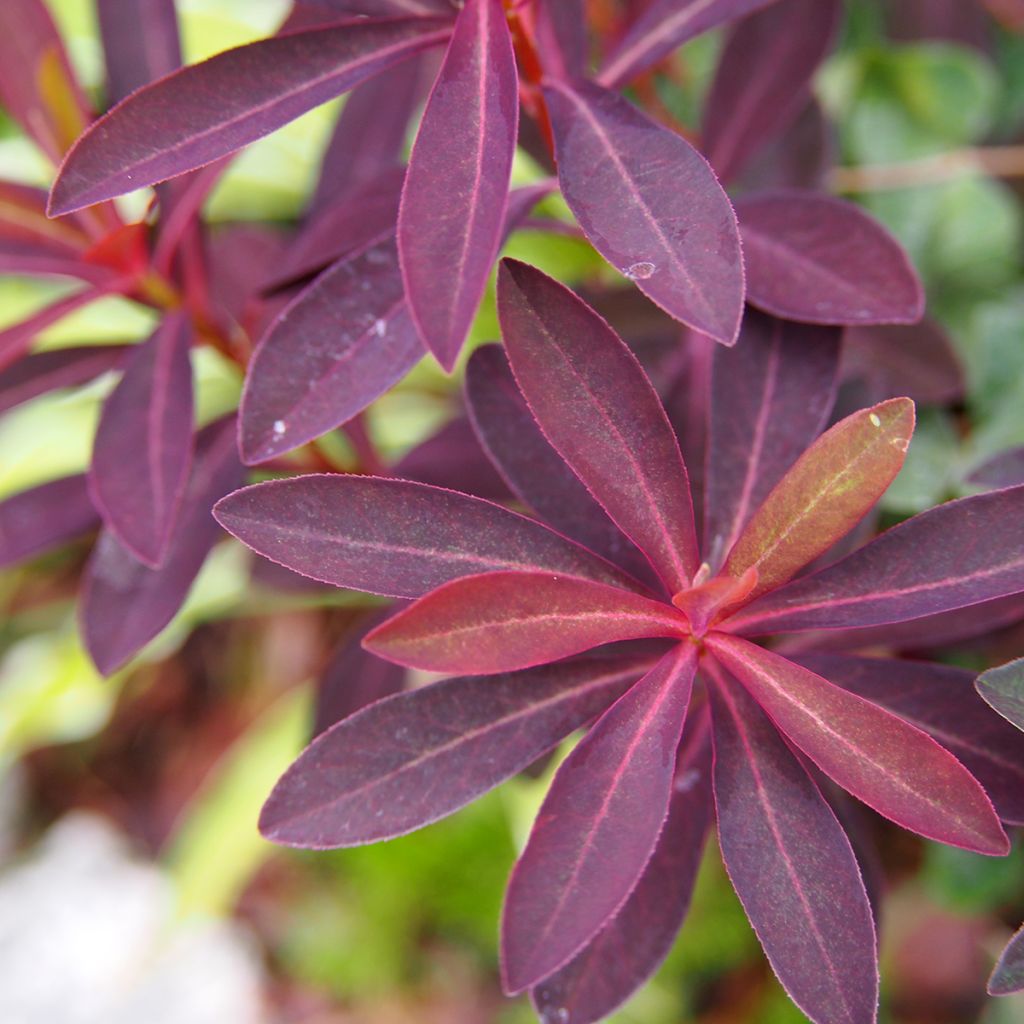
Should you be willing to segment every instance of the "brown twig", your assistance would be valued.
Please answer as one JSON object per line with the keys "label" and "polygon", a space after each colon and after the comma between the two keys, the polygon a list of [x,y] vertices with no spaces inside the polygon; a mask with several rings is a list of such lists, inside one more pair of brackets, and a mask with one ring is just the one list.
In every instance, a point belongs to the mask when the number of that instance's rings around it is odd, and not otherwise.
{"label": "brown twig", "polygon": [[1010,145],[959,149],[898,163],[833,168],[828,177],[828,185],[833,192],[850,193],[895,190],[942,183],[966,176],[985,176],[1003,178],[1024,178],[1024,145]]}

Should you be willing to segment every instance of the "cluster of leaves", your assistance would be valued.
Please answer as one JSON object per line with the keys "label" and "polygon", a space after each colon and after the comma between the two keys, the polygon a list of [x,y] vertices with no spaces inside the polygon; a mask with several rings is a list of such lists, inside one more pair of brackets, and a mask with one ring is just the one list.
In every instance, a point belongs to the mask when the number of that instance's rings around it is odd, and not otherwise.
{"label": "cluster of leaves", "polygon": [[[867,843],[848,794],[918,835],[984,854],[1007,853],[1006,825],[1024,825],[1024,742],[974,691],[972,673],[930,661],[877,657],[1018,621],[1024,611],[1024,495],[1018,451],[973,478],[989,490],[929,509],[874,538],[873,509],[903,465],[914,428],[914,398],[945,400],[958,369],[940,329],[923,318],[924,291],[900,244],[863,209],[822,193],[830,136],[810,81],[834,43],[844,13],[840,0],[664,0],[621,4],[614,28],[592,33],[583,0],[298,0],[278,34],[182,69],[173,1],[97,2],[113,109],[95,121],[41,0],[7,0],[14,31],[0,42],[0,101],[60,168],[50,195],[9,184],[0,191],[0,269],[77,278],[84,288],[0,334],[0,409],[119,370],[102,412],[89,473],[50,482],[0,503],[0,562],[19,561],[100,526],[80,590],[83,638],[103,673],[122,667],[173,618],[219,533],[215,520],[266,559],[325,584],[411,602],[341,647],[323,682],[315,741],[281,780],[263,811],[262,831],[279,843],[323,849],[398,837],[453,811],[544,757],[580,728],[587,733],[560,766],[510,882],[502,924],[503,980],[509,994],[529,990],[544,1021],[583,1024],[605,1017],[654,972],[683,921],[712,817],[728,873],[776,974],[795,1003],[815,1022],[873,1022],[878,1004],[877,903]],[[626,281],[628,347],[594,307],[530,265],[503,262],[497,305],[504,345],[478,346],[465,361],[464,415],[394,466],[381,459],[362,414],[427,356],[455,371],[504,242],[522,227],[581,235]],[[302,225],[286,245],[253,227],[216,235],[203,220],[203,201],[238,149],[349,90]],[[113,292],[157,310],[161,323],[145,343],[28,353],[37,333],[73,308]],[[726,39],[704,106],[698,149],[649,92],[652,71],[684,43],[724,26]],[[245,374],[239,413],[196,429],[190,350],[209,345]],[[1019,674],[1011,667],[979,684],[997,711],[1020,725]],[[993,993],[1021,987],[1020,937],[997,966]],[[316,442],[342,427],[356,455],[343,473]],[[144,221],[125,223],[116,198],[155,185]],[[517,146],[551,174],[512,189]],[[407,667],[452,677],[402,693]],[[655,355],[642,345],[645,302],[657,317]],[[557,190],[573,218],[533,215]],[[281,476],[237,491],[248,466]],[[424,99],[407,164],[403,142]]]}

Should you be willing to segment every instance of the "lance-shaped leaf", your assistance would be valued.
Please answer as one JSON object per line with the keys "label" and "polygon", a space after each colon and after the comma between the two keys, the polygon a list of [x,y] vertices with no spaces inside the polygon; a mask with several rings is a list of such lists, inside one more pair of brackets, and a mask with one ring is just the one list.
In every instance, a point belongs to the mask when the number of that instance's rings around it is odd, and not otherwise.
{"label": "lance-shaped leaf", "polygon": [[0,503],[0,567],[14,564],[41,553],[90,531],[99,524],[99,517],[89,496],[86,476],[76,475],[55,480],[11,496]]}
{"label": "lance-shaped leaf", "polygon": [[728,874],[776,975],[794,1002],[816,1024],[871,1024],[876,1018],[879,984],[875,929],[868,898],[852,848],[831,807],[765,715],[737,684],[718,673],[711,691],[714,728],[714,787],[721,851]]}
{"label": "lance-shaped leaf", "polygon": [[976,684],[978,692],[997,712],[1020,729],[1024,730],[1024,659],[1018,659],[1002,666],[988,670],[979,677]]}
{"label": "lance-shaped leaf", "polygon": [[631,546],[593,497],[545,438],[517,386],[501,346],[488,344],[475,351],[466,366],[465,391],[467,409],[480,442],[514,493],[546,522],[563,533],[613,561],[618,561],[631,550]]}
{"label": "lance-shaped leaf", "polygon": [[266,135],[314,107],[350,89],[372,75],[447,37],[444,20],[413,17],[376,20],[360,20],[271,38],[223,52],[199,64],[186,67],[134,93],[90,127],[69,152],[51,192],[50,214],[60,215],[206,165]]}
{"label": "lance-shaped leaf", "polygon": [[220,502],[215,511],[218,521],[229,531],[260,554],[299,573],[335,585],[391,596],[417,597],[458,577],[503,570],[566,574],[630,586],[629,582],[613,566],[536,522],[484,500],[414,482],[334,474],[271,481],[243,489]]}
{"label": "lance-shaped leaf", "polygon": [[598,78],[604,86],[615,87],[627,82],[654,65],[690,39],[717,26],[741,17],[774,1],[770,0],[653,0],[631,26],[602,68]]}
{"label": "lance-shaped leaf", "polygon": [[1003,451],[971,472],[967,482],[979,487],[990,488],[1004,488],[1024,484],[1024,446]]}
{"label": "lance-shaped leaf", "polygon": [[67,148],[83,129],[91,117],[91,111],[73,73],[58,32],[44,0],[5,0],[3,7],[3,30],[0,37],[0,104],[53,161],[59,161]]}
{"label": "lance-shaped leaf", "polygon": [[750,158],[794,121],[808,99],[811,78],[831,46],[843,12],[841,0],[781,0],[741,21],[730,35],[719,62],[705,108],[703,131],[703,151],[722,181],[731,181],[742,170]]}
{"label": "lance-shaped leaf", "polygon": [[90,381],[107,371],[119,368],[132,347],[123,345],[74,347],[44,352],[29,356],[0,372],[0,413],[31,399],[58,389],[75,387]]}
{"label": "lance-shaped leaf", "polygon": [[878,223],[851,203],[809,192],[794,190],[777,190],[739,199],[736,205],[742,236],[747,280],[747,300],[756,307],[780,317],[806,322],[838,325],[914,323],[924,314],[924,289],[899,243]]}
{"label": "lance-shaped leaf", "polygon": [[267,838],[285,845],[319,848],[359,845],[405,834],[455,811],[517,773],[606,708],[644,672],[649,662],[630,656],[590,658],[493,677],[464,677],[449,679],[381,700],[330,728],[305,751],[279,781],[261,813],[260,829]]}
{"label": "lance-shaped leaf", "polygon": [[699,562],[688,481],[679,448],[659,399],[637,360],[602,318],[567,289],[528,265],[505,259],[499,274],[498,306],[503,335],[516,380],[544,434],[624,533],[643,551],[673,593],[686,587]]}
{"label": "lance-shaped leaf", "polygon": [[677,765],[668,814],[653,853],[636,886],[619,912],[573,960],[533,989],[531,995],[542,1021],[558,1021],[562,1024],[595,1024],[621,1005],[654,973],[669,951],[688,911],[711,813],[711,757],[706,714],[699,714],[695,731],[692,717],[688,720]]}
{"label": "lance-shaped leaf", "polygon": [[536,9],[536,40],[538,52],[546,76],[563,78],[571,81],[587,77],[589,61],[589,44],[585,0],[561,0],[557,3],[540,4]]}
{"label": "lance-shaped leaf", "polygon": [[731,204],[704,158],[677,134],[652,121],[624,98],[595,84],[554,82],[544,91],[554,130],[559,180],[564,197],[588,239],[607,260],[673,317],[727,345],[736,342],[744,300],[744,274],[736,219]]}
{"label": "lance-shaped leaf", "polygon": [[1002,953],[988,982],[988,992],[995,996],[1007,995],[1024,990],[1024,928],[1021,928],[1012,938]]}
{"label": "lance-shaped leaf", "polygon": [[101,672],[107,676],[123,665],[170,622],[181,606],[219,532],[210,510],[219,497],[238,485],[244,472],[237,458],[234,420],[225,420],[203,429],[197,440],[197,451],[177,526],[163,568],[154,571],[136,560],[109,531],[102,532],[86,570],[80,606],[81,623],[86,649]]}
{"label": "lance-shaped leaf", "polygon": [[649,861],[668,812],[677,750],[689,701],[696,664],[696,646],[679,644],[607,711],[559,768],[537,817],[529,841],[510,878],[502,920],[502,969],[504,989],[511,994],[539,983],[568,962],[622,907]]}
{"label": "lance-shaped leaf", "polygon": [[757,569],[757,581],[752,597],[781,585],[852,530],[883,494],[902,466],[914,427],[914,405],[909,399],[899,398],[853,414],[831,428],[812,445],[783,476],[751,518],[728,555],[723,572],[738,578],[751,568]]}
{"label": "lance-shaped leaf", "polygon": [[1008,842],[991,803],[979,783],[956,758],[926,734],[890,712],[836,686],[812,672],[780,656],[737,637],[716,633],[708,635],[708,645],[723,666],[745,686],[782,732],[829,776],[853,795],[903,827],[927,837],[989,855],[1004,855],[1008,850]]}
{"label": "lance-shaped leaf", "polygon": [[501,0],[467,0],[457,19],[448,50],[424,112],[409,161],[398,221],[398,244],[408,304],[423,341],[446,370],[451,370],[476,312],[500,244],[518,121],[518,77],[507,20]]}
{"label": "lance-shaped leaf", "polygon": [[246,464],[256,464],[291,450],[350,420],[406,374],[424,353],[405,304],[394,239],[390,237],[367,248],[325,271],[277,317],[257,349],[249,369],[241,406],[241,452]]}
{"label": "lance-shaped leaf", "polygon": [[761,597],[729,620],[729,629],[756,633],[814,629],[841,629],[905,621],[1024,592],[1024,486],[954,500],[905,521],[832,566]]}
{"label": "lance-shaped leaf", "polygon": [[744,526],[788,469],[819,434],[833,405],[839,364],[840,334],[836,328],[794,324],[747,310],[738,346],[731,349],[715,346],[713,355],[705,493],[705,558],[715,569],[729,552]]}
{"label": "lance-shaped leaf", "polygon": [[89,479],[94,498],[107,526],[136,557],[154,569],[159,567],[165,557],[188,476],[193,444],[193,408],[191,368],[189,355],[192,332],[187,318],[173,314],[130,357],[121,381],[106,401],[97,430]]}
{"label": "lance-shaped leaf", "polygon": [[982,784],[1004,823],[1024,824],[1024,744],[1019,733],[976,696],[973,673],[943,665],[919,662],[832,654],[805,654],[795,658],[800,664],[832,682],[892,712],[929,734],[958,758]]}
{"label": "lance-shaped leaf", "polygon": [[363,644],[371,652],[410,667],[439,672],[495,673],[527,668],[579,653],[609,642],[654,637],[681,637],[689,631],[685,618],[668,605],[616,587],[576,577],[537,573],[495,572],[455,580],[422,597],[369,634]]}
{"label": "lance-shaped leaf", "polygon": [[811,96],[802,111],[783,133],[752,158],[737,182],[746,191],[789,188],[825,190],[827,170],[835,163],[837,145],[834,136],[834,129],[827,119],[818,101]]}
{"label": "lance-shaped leaf", "polygon": [[127,5],[120,0],[97,0],[96,11],[103,46],[107,77],[108,103],[118,103],[132,92],[176,70],[181,65],[181,54],[174,0],[138,0]]}
{"label": "lance-shaped leaf", "polygon": [[282,32],[320,25],[329,25],[343,19],[355,17],[391,17],[407,15],[451,14],[450,0],[294,0],[293,10],[282,27]]}

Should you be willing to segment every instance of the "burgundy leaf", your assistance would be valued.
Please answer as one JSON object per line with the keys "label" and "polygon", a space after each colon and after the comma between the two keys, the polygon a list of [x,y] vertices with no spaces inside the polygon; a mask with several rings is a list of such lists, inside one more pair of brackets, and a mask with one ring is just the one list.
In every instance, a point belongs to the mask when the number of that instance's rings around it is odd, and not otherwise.
{"label": "burgundy leaf", "polygon": [[[976,697],[973,673],[943,665],[911,661],[826,654],[805,654],[795,658],[800,664],[832,682],[892,712],[926,732],[956,756],[982,784],[1003,821],[1024,825],[1024,747],[1020,734]],[[984,677],[977,684],[984,696]]]}
{"label": "burgundy leaf", "polygon": [[74,347],[44,352],[24,358],[0,373],[0,413],[31,399],[58,389],[75,387],[90,381],[107,371],[120,368],[131,347],[123,345]]}
{"label": "burgundy leaf", "polygon": [[844,10],[841,0],[780,0],[742,20],[731,32],[718,65],[705,108],[702,149],[721,180],[732,181],[752,156],[794,121],[808,99],[811,77],[831,47]]}
{"label": "burgundy leaf", "polygon": [[915,323],[924,313],[924,296],[921,284],[898,242],[879,224],[854,205],[826,196],[795,190],[780,190],[739,199],[736,205],[742,235],[744,260],[747,274],[747,298],[750,303],[776,316],[812,323],[851,325],[862,324]]}
{"label": "burgundy leaf", "polygon": [[565,199],[587,237],[605,258],[671,316],[725,344],[733,345],[738,333],[744,298],[744,272],[736,220],[731,204],[704,158],[678,135],[655,122],[617,94],[590,83],[567,84],[553,80],[545,92],[554,130],[559,179]]}
{"label": "burgundy leaf", "polygon": [[128,360],[121,381],[105,402],[95,438],[90,475],[93,496],[108,528],[131,553],[151,568],[159,568],[166,554],[189,472],[193,443],[193,407],[191,367],[189,357],[192,329],[184,315],[169,315],[150,339],[137,347]]}
{"label": "burgundy leaf", "polygon": [[11,565],[44,552],[90,531],[99,524],[99,517],[89,496],[86,476],[76,475],[55,480],[16,494],[0,502],[0,567]]}
{"label": "burgundy leaf", "polygon": [[903,522],[835,564],[763,596],[728,620],[730,630],[757,633],[817,629],[840,629],[905,621],[1024,592],[1024,486],[951,501]]}
{"label": "burgundy leaf", "polygon": [[834,127],[827,119],[819,103],[811,96],[803,110],[784,132],[751,158],[737,183],[745,191],[788,188],[825,190],[828,170],[835,162],[837,143],[834,136]]}
{"label": "burgundy leaf", "polygon": [[988,992],[995,996],[1007,995],[1024,990],[1024,926],[1012,938],[1001,955],[988,982]]}
{"label": "burgundy leaf", "polygon": [[[372,615],[368,621],[362,622],[336,649],[320,678],[317,690],[313,736],[318,736],[329,728],[370,704],[399,692],[402,688],[406,674],[401,667],[371,655],[362,648],[362,640],[368,630],[383,620],[387,612]],[[305,581],[305,577],[294,577],[299,580]]]}
{"label": "burgundy leaf", "polygon": [[260,343],[249,368],[240,411],[242,457],[247,464],[256,464],[291,450],[350,420],[406,374],[424,354],[405,304],[394,239],[390,238],[367,247],[327,270],[295,298],[276,319]]}
{"label": "burgundy leaf", "polygon": [[569,290],[525,264],[505,259],[499,272],[498,307],[503,335],[517,383],[547,438],[621,529],[640,547],[673,593],[685,588],[697,567],[698,559],[692,507],[685,468],[677,443],[657,395],[635,357],[605,322]]}
{"label": "burgundy leaf", "polygon": [[342,475],[312,475],[294,479],[271,481],[246,488],[221,501],[214,512],[225,528],[257,552],[304,575],[339,586],[399,597],[418,597],[448,581],[469,575],[504,570],[562,573],[628,586],[628,582],[614,567],[534,521],[486,501],[455,492],[404,481]]}
{"label": "burgundy leaf", "polygon": [[329,25],[343,19],[355,17],[390,17],[404,15],[423,15],[451,13],[451,7],[448,0],[294,0],[294,9],[280,31],[289,31],[321,25]]}
{"label": "burgundy leaf", "polygon": [[696,729],[690,716],[679,755],[667,818],[647,866],[621,910],[572,961],[537,986],[531,994],[542,1021],[564,1024],[594,1024],[615,1010],[652,975],[668,953],[689,907],[711,814],[711,758],[706,714],[699,714]]}
{"label": "burgundy leaf", "polygon": [[679,644],[607,711],[560,767],[536,819],[530,838],[510,877],[502,923],[502,967],[504,988],[510,995],[539,983],[566,964],[623,906],[651,857],[669,808],[677,749],[690,696],[696,664],[696,646]]}
{"label": "burgundy leaf", "polygon": [[982,787],[958,760],[925,733],[900,718],[780,656],[736,637],[715,633],[708,636],[708,646],[724,667],[742,683],[786,736],[844,789],[903,827],[936,840],[990,855],[1005,855],[1009,845],[996,814]]}
{"label": "burgundy leaf", "polygon": [[774,1],[772,0],[652,0],[622,39],[601,70],[599,79],[604,86],[614,87],[624,84],[656,64],[688,40],[719,25],[737,19]]}
{"label": "burgundy leaf", "polygon": [[408,305],[422,339],[447,371],[452,369],[484,291],[501,239],[518,119],[518,77],[507,20],[501,0],[468,0],[460,13],[446,55],[425,110],[410,157],[398,221],[398,244]]}
{"label": "burgundy leaf", "polygon": [[614,562],[637,553],[545,438],[517,386],[502,348],[497,345],[487,345],[474,352],[466,367],[466,403],[474,429],[495,465],[518,497],[556,529]]}
{"label": "burgundy leaf", "polygon": [[92,126],[68,153],[51,193],[50,214],[63,214],[206,165],[275,130],[313,107],[332,99],[380,71],[447,37],[444,21],[420,17],[358,21],[279,36],[229,50],[199,64],[186,67],[132,94]]}
{"label": "burgundy leaf", "polygon": [[583,652],[608,642],[655,637],[679,638],[688,632],[686,619],[671,606],[607,584],[571,576],[559,576],[548,573],[494,572],[453,580],[426,595],[370,633],[363,642],[367,650],[409,667],[438,672],[498,673],[531,667]]}
{"label": "burgundy leaf", "polygon": [[968,482],[976,486],[991,489],[1011,487],[1024,484],[1024,446],[1003,451],[974,470],[968,478]]}
{"label": "burgundy leaf", "polygon": [[716,345],[713,357],[705,495],[705,558],[714,569],[719,566],[755,510],[822,429],[834,402],[841,340],[838,329],[783,321],[749,310],[745,316],[739,344],[731,350]]}
{"label": "burgundy leaf", "polygon": [[107,99],[111,105],[121,101],[130,93],[176,70],[181,64],[181,54],[174,0],[135,0],[131,4],[120,0],[97,0],[96,11],[102,41],[107,72]]}
{"label": "burgundy leaf", "polygon": [[260,829],[266,837],[280,844],[317,848],[358,845],[405,834],[455,811],[520,771],[603,710],[646,670],[645,662],[634,657],[592,657],[500,676],[451,678],[378,701],[337,724],[315,740],[279,781],[261,813]]}
{"label": "burgundy leaf", "polygon": [[536,8],[536,39],[539,57],[547,77],[559,77],[570,81],[586,77],[589,64],[589,41],[586,28],[586,0],[559,0],[559,2],[539,4]]}
{"label": "burgundy leaf", "polygon": [[740,686],[720,675],[711,691],[715,744],[714,787],[721,852],[730,878],[776,975],[794,1002],[816,1024],[870,1024],[876,1019],[879,980],[874,922],[862,878],[850,843],[822,794],[769,721]]}
{"label": "burgundy leaf", "polygon": [[1024,659],[1018,659],[1005,665],[988,670],[979,677],[976,684],[978,691],[985,701],[1001,715],[1020,729],[1024,730]]}
{"label": "burgundy leaf", "polygon": [[243,475],[235,445],[234,419],[217,422],[199,433],[195,458],[180,515],[163,569],[153,570],[135,560],[110,531],[103,531],[87,567],[80,602],[81,625],[86,647],[99,670],[107,676],[123,665],[168,624],[180,608],[219,532],[210,510],[215,501],[240,483]]}

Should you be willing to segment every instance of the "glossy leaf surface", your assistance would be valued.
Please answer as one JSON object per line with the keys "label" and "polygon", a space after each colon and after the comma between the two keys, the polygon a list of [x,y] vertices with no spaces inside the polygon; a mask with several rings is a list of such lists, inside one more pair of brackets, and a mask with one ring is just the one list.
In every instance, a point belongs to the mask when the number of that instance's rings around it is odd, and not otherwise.
{"label": "glossy leaf surface", "polygon": [[92,504],[85,475],[76,475],[58,479],[16,494],[0,502],[0,566],[13,565],[88,532],[99,525],[99,515]]}
{"label": "glossy leaf surface", "polygon": [[785,474],[747,523],[727,558],[724,571],[737,578],[753,567],[759,576],[753,596],[783,584],[850,531],[875,504],[901,469],[914,427],[914,405],[907,399],[895,399],[847,417],[820,437]]}
{"label": "glossy leaf surface", "polygon": [[607,711],[559,768],[537,817],[529,841],[510,877],[502,923],[502,970],[505,991],[513,994],[540,982],[569,961],[623,905],[649,861],[668,811],[678,745],[690,696],[696,664],[696,647],[685,643],[666,653],[655,667]]}
{"label": "glossy leaf surface", "polygon": [[698,566],[692,506],[686,473],[674,434],[654,389],[636,359],[605,322],[570,291],[526,264],[505,260],[500,271],[498,305],[503,337],[516,380],[545,436],[627,536],[641,548],[672,592],[683,589]]}
{"label": "glossy leaf surface", "polygon": [[1024,928],[1021,928],[1013,937],[1001,955],[988,982],[988,992],[993,995],[1007,995],[1024,990]]}
{"label": "glossy leaf surface", "polygon": [[518,122],[518,78],[509,29],[501,0],[467,0],[459,16],[444,60],[422,118],[410,158],[398,221],[398,244],[408,306],[423,340],[445,369],[451,370],[478,306],[500,244]]}
{"label": "glossy leaf surface", "polygon": [[278,783],[262,811],[260,829],[266,837],[281,844],[317,848],[358,845],[404,834],[451,813],[518,772],[607,707],[646,670],[643,660],[626,657],[595,657],[493,677],[464,677],[448,679],[381,700],[329,729],[304,752]]}
{"label": "glossy leaf surface", "polygon": [[902,248],[884,228],[851,203],[808,192],[782,190],[741,198],[735,205],[742,235],[748,302],[776,316],[806,322],[840,325],[914,323],[923,315],[924,299],[921,285]]}
{"label": "glossy leaf surface", "polygon": [[978,691],[988,704],[1001,715],[1020,729],[1024,730],[1024,659],[1018,659],[1007,664],[988,670],[979,677],[976,684]]}
{"label": "glossy leaf surface", "polygon": [[832,684],[820,676],[776,654],[740,639],[718,633],[709,635],[708,644],[716,658],[740,681],[786,736],[844,789],[903,827],[936,840],[990,855],[1004,855],[1009,844],[987,795],[960,762],[925,733],[887,711]]}
{"label": "glossy leaf surface", "polygon": [[714,786],[721,851],[729,876],[775,973],[791,998],[815,1024],[870,1024],[875,1020],[878,1000],[878,972],[875,929],[868,898],[852,848],[828,803],[763,712],[735,682],[720,676],[711,689],[715,751]]}
{"label": "glossy leaf surface", "polygon": [[609,642],[650,637],[680,637],[688,631],[685,619],[669,606],[625,590],[581,578],[544,573],[494,572],[451,581],[398,613],[367,636],[364,645],[374,653],[410,667],[439,672],[467,672],[481,674],[518,670],[576,654]]}
{"label": "glossy leaf surface", "polygon": [[570,574],[615,584],[623,579],[612,566],[538,523],[486,501],[417,483],[357,476],[314,475],[268,482],[243,489],[218,503],[215,515],[226,529],[259,553],[299,573],[332,584],[391,596],[418,597],[450,580],[469,575],[503,570]]}
{"label": "glossy leaf surface", "polygon": [[184,68],[134,93],[93,125],[70,150],[51,193],[51,215],[66,213],[205,165],[267,134],[310,109],[346,91],[372,75],[445,38],[444,22],[423,17],[360,21],[278,36],[221,53],[199,64]]}
{"label": "glossy leaf surface", "polygon": [[657,124],[622,97],[595,84],[552,82],[545,92],[554,130],[559,179],[564,197],[588,239],[607,260],[669,314],[689,326],[729,346],[736,341],[744,300],[744,275],[739,238],[732,206],[704,158],[677,134]]}
{"label": "glossy leaf surface", "polygon": [[96,504],[107,526],[134,555],[152,568],[159,568],[166,554],[187,479],[192,455],[193,435],[192,371],[189,356],[192,332],[189,322],[182,316],[169,316],[146,342],[137,347],[128,361],[122,379],[106,401],[97,430],[90,470],[90,482]]}

